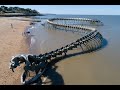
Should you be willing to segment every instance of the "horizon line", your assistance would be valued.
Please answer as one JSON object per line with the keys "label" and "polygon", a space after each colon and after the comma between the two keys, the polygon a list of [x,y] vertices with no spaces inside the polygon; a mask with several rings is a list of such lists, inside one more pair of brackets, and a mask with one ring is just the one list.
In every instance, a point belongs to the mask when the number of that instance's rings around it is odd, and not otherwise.
{"label": "horizon line", "polygon": [[43,14],[48,14],[61,15],[120,15],[120,14],[62,14],[64,13],[60,14],[48,13],[40,13]]}

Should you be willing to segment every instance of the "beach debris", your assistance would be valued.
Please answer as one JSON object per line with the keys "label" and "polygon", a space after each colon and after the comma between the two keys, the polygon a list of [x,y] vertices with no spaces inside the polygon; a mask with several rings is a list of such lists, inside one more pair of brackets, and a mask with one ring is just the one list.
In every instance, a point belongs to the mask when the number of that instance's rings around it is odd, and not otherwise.
{"label": "beach debris", "polygon": [[13,28],[13,24],[11,22],[11,28]]}
{"label": "beach debris", "polygon": [[[61,55],[62,56],[66,56],[68,51],[72,50],[76,48],[81,47],[83,53],[84,52],[91,52],[101,47],[102,46],[102,42],[103,38],[101,34],[94,28],[81,25],[73,25],[66,23],[68,22],[72,22],[74,23],[82,21],[89,22],[96,22],[93,24],[98,25],[103,25],[103,23],[98,20],[95,20],[83,18],[53,18],[48,20],[47,21],[46,25],[45,25],[47,28],[55,30],[55,29],[72,31],[73,32],[74,30],[83,34],[83,33],[85,34],[84,36],[69,44],[53,51],[45,53],[45,54],[34,55],[30,54],[24,55],[26,54],[22,54],[11,57],[13,58],[10,60],[10,64],[9,68],[14,72],[14,69],[18,67],[19,66],[23,63],[25,64],[24,69],[24,71],[21,76],[21,81],[22,85],[44,85],[47,78],[47,77],[44,76],[44,74],[47,69],[47,67],[52,60]],[[30,72],[35,72],[35,75],[32,77],[30,77]],[[62,23],[59,23],[59,21],[62,21]],[[29,33],[31,32],[26,32]],[[87,32],[89,33],[84,33]],[[44,77],[43,79],[41,78]],[[28,78],[29,77],[31,78]]]}

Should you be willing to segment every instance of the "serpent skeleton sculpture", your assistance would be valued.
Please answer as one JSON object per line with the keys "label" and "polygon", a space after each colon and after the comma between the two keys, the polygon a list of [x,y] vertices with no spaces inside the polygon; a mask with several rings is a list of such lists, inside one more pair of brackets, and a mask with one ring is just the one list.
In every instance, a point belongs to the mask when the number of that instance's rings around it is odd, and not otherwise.
{"label": "serpent skeleton sculpture", "polygon": [[[101,34],[94,28],[89,26],[82,26],[84,25],[80,23],[78,22],[88,22],[93,25],[94,24],[96,26],[101,26],[104,24],[101,21],[97,20],[88,19],[84,18],[51,18],[53,19],[48,19],[46,23],[45,22],[44,27],[47,27],[48,29],[61,30],[72,31],[79,32],[83,34],[83,33],[85,34],[84,36],[69,44],[65,46],[50,52],[44,54],[36,55],[29,54],[25,55],[26,54],[13,56],[10,62],[10,70],[11,68],[14,73],[14,68],[16,68],[16,67],[21,65],[19,64],[25,63],[23,75],[22,73],[21,78],[21,83],[24,85],[41,85],[45,82],[41,78],[46,70],[46,68],[50,61],[55,58],[59,55],[66,55],[69,50],[73,50],[73,49],[78,47],[79,45],[81,48],[83,53],[84,52],[91,52],[101,47],[102,45],[103,38]],[[33,78],[27,80],[26,78],[29,76],[30,72],[31,71],[36,73],[36,75],[32,77]],[[78,23],[80,24],[76,24],[78,25],[75,24]],[[82,47],[84,46],[85,48]]]}

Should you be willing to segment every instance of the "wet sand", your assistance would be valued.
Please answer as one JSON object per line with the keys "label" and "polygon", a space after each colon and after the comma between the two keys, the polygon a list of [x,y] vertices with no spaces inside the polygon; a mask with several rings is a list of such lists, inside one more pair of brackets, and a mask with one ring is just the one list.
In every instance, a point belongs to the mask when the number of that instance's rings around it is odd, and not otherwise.
{"label": "wet sand", "polygon": [[[28,53],[28,47],[25,40],[25,37],[22,36],[22,32],[24,32],[24,29],[31,23],[28,21],[24,21],[16,20],[11,17],[12,18],[8,17],[1,17],[0,20],[0,60],[1,58],[0,63],[0,85],[20,85],[20,76],[22,72],[22,68],[24,67],[20,66],[18,66],[20,67],[16,69],[15,72],[12,72],[9,68],[9,62],[11,58],[11,56],[13,56],[17,54],[23,53],[24,54]],[[12,22],[13,27],[12,29],[11,24]]]}

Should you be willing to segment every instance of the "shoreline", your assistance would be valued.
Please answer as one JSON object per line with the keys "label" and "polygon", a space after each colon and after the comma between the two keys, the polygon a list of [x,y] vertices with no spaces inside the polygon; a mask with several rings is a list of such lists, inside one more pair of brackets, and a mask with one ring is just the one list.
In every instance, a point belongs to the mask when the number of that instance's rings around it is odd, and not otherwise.
{"label": "shoreline", "polygon": [[[0,64],[0,85],[20,85],[20,77],[23,70],[21,69],[23,69],[22,65],[17,68],[16,69],[14,74],[9,68],[9,63],[12,55],[13,56],[17,54],[28,54],[29,52],[28,47],[29,49],[29,47],[26,41],[26,38],[22,36],[22,34],[26,28],[26,27],[30,25],[30,21],[28,20],[29,21],[16,20],[9,17],[0,17],[0,45],[1,49],[0,47],[0,59],[1,57]],[[11,27],[11,23],[12,25],[14,27]],[[22,18],[24,17],[19,17]]]}

